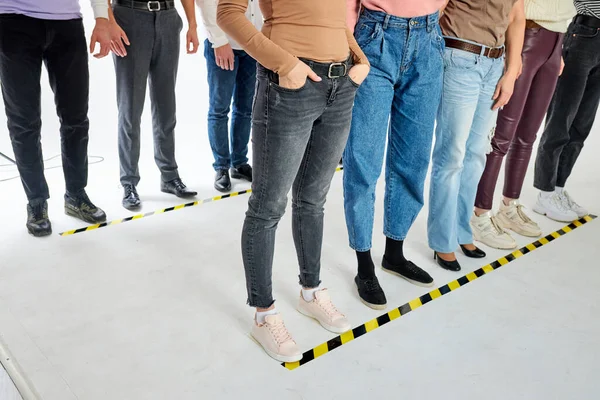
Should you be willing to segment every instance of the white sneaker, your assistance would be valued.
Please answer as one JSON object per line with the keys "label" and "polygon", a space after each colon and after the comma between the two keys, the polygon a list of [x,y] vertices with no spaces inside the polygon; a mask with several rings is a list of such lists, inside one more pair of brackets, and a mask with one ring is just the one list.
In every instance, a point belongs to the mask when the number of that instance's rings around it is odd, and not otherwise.
{"label": "white sneaker", "polygon": [[581,206],[576,203],[570,196],[566,190],[562,190],[561,196],[566,203],[569,209],[573,211],[577,216],[577,217],[581,218],[589,214],[587,210]]}
{"label": "white sneaker", "polygon": [[267,354],[276,360],[282,362],[297,362],[302,358],[302,354],[286,327],[280,314],[267,315],[263,324],[258,324],[254,321],[251,333],[256,340],[263,348]]}
{"label": "white sneaker", "polygon": [[529,218],[525,213],[522,206],[518,200],[511,200],[507,207],[502,200],[500,209],[496,217],[499,223],[503,228],[511,230],[521,235],[529,237],[538,237],[542,235],[542,232],[538,224]]}
{"label": "white sneaker", "polygon": [[578,215],[572,210],[571,210],[567,201],[563,196],[555,192],[550,197],[543,197],[541,193],[538,196],[538,198],[533,210],[538,213],[556,221],[563,222],[571,222],[578,219]]}
{"label": "white sneaker", "polygon": [[351,325],[345,316],[341,312],[340,313],[332,303],[327,289],[322,289],[314,293],[315,298],[309,302],[305,301],[301,292],[297,310],[304,315],[315,319],[326,329],[334,333],[343,333],[348,331],[351,329]]}
{"label": "white sneaker", "polygon": [[512,249],[517,247],[517,244],[510,234],[503,229],[490,211],[489,211],[479,216],[473,213],[470,222],[474,239],[487,245],[493,248],[502,249]]}

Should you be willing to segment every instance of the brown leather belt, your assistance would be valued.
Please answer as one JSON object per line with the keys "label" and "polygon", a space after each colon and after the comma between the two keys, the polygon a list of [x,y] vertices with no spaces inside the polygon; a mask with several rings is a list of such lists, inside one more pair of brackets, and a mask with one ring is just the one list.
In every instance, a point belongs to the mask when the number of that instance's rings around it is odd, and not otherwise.
{"label": "brown leather belt", "polygon": [[449,38],[445,38],[445,43],[446,47],[453,48],[461,50],[480,55],[481,54],[484,56],[489,58],[496,59],[502,57],[504,54],[504,47],[496,48],[492,48],[486,47],[484,52],[482,53],[483,46],[470,43],[459,40]]}
{"label": "brown leather belt", "polygon": [[538,29],[543,27],[534,21],[530,20],[526,20],[526,29]]}

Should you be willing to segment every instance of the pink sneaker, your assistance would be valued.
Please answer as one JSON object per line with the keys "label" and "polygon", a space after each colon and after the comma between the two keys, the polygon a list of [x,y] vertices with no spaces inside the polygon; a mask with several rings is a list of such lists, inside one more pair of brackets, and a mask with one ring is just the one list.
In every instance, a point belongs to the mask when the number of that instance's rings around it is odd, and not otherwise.
{"label": "pink sneaker", "polygon": [[351,329],[351,325],[345,316],[341,312],[340,313],[332,303],[327,289],[323,289],[315,292],[315,298],[309,302],[305,301],[301,292],[298,307],[298,311],[304,315],[315,319],[326,329],[334,333],[343,333],[348,331]]}
{"label": "pink sneaker", "polygon": [[266,316],[264,324],[258,324],[254,321],[251,333],[254,338],[263,348],[268,355],[278,361],[283,362],[297,362],[302,358],[302,354],[286,327],[280,314],[275,314]]}

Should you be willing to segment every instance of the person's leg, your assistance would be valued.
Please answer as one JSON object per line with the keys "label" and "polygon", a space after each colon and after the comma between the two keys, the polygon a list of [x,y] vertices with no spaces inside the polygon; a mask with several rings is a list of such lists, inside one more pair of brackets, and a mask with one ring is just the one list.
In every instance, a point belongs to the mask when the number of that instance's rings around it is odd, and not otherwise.
{"label": "person's leg", "polygon": [[44,169],[41,142],[41,88],[40,84],[45,30],[43,21],[19,15],[6,14],[0,16],[0,79],[9,133],[23,187],[29,201],[43,202],[49,198],[49,191],[44,175]]}
{"label": "person's leg", "polygon": [[67,21],[50,21],[46,23],[48,35],[51,40],[44,52],[44,59],[48,73],[50,85],[54,93],[57,114],[61,123],[62,162],[66,185],[65,204],[65,212],[69,215],[76,217],[90,223],[99,223],[106,220],[106,214],[89,200],[85,192],[88,175],[88,159],[87,154],[89,123],[88,117],[89,81],[87,46],[83,24],[83,20],[69,20]]}
{"label": "person's leg", "polygon": [[[459,245],[473,245],[473,235],[470,223],[473,212],[478,183],[485,167],[486,155],[490,150],[492,137],[498,113],[492,109],[494,103],[493,96],[499,81],[504,71],[504,60],[481,57],[480,62],[480,67],[483,73],[477,106],[467,142],[465,154],[458,193],[458,199],[456,221],[457,237]],[[475,251],[474,247],[467,246],[467,251]],[[509,243],[514,247],[515,243]]]}
{"label": "person's leg", "polygon": [[535,165],[534,186],[544,192],[553,192],[557,185],[557,175],[560,159],[564,148],[569,142],[573,124],[582,102],[591,71],[596,67],[598,58],[597,45],[600,36],[597,31],[593,33],[593,37],[586,37],[591,34],[588,28],[572,23],[566,35],[563,50],[565,65],[563,72],[559,79],[547,114],[546,125],[539,144]]}
{"label": "person's leg", "polygon": [[[147,81],[155,33],[153,12],[152,13],[116,5],[113,8],[116,21],[128,36],[131,44],[127,48],[127,57],[114,56],[118,113],[118,141],[120,165],[120,181],[122,185],[134,188],[139,183],[140,177],[138,165],[140,153],[140,128],[146,93]],[[132,203],[132,207],[139,207],[139,198],[137,204]]]}
{"label": "person's leg", "polygon": [[435,137],[435,143],[432,155],[432,166],[429,201],[428,230],[429,247],[438,253],[448,254],[447,261],[454,261],[453,253],[458,246],[457,229],[460,184],[467,143],[477,108],[484,75],[480,63],[479,56],[459,50],[447,48],[444,53],[444,81],[442,99],[439,109]]}
{"label": "person's leg", "polygon": [[309,80],[303,88],[296,90],[283,89],[276,84],[274,74],[261,67],[257,79],[257,93],[253,111],[253,154],[254,176],[252,188],[242,234],[242,253],[245,269],[249,305],[260,310],[273,306],[272,289],[272,266],[277,226],[285,211],[288,195],[303,159],[314,121],[320,116],[325,107],[325,96],[321,94],[317,84]]}
{"label": "person's leg", "polygon": [[[522,120],[522,116],[527,115],[523,120],[529,120],[530,116],[524,110],[529,98],[530,103],[537,103],[539,100],[530,95],[532,83],[540,68],[548,57],[548,45],[541,38],[548,39],[540,29],[526,29],[525,34],[525,41],[522,53],[523,65],[522,74],[516,82],[513,94],[508,104],[499,112],[494,136],[492,140],[492,152],[488,154],[483,174],[479,183],[475,204],[476,214],[480,215],[492,209],[494,192],[503,160],[510,148],[518,128]],[[552,43],[551,51],[555,43]]]}
{"label": "person's leg", "polygon": [[[233,96],[233,107],[231,129],[231,166],[238,170],[243,175],[244,171],[239,168],[248,164],[248,160],[247,155],[251,129],[252,115],[252,105],[255,93],[256,75],[256,62],[252,57],[242,50],[235,50],[237,69],[235,79],[235,88]],[[251,181],[252,175],[242,177]]]}
{"label": "person's leg", "polygon": [[[441,33],[435,16],[412,19],[416,28],[411,28],[406,46],[408,50],[407,55],[402,61],[404,70],[399,84],[396,88],[392,106],[386,162],[386,182],[384,232],[387,238],[383,265],[384,269],[396,273],[415,284],[429,286],[433,284],[433,280],[429,274],[405,259],[403,252],[403,242],[424,203],[424,184],[430,160],[434,125],[443,85],[443,47]],[[428,104],[427,108],[422,105],[425,99]]]}
{"label": "person's leg", "polygon": [[19,15],[0,15],[0,82],[7,120],[8,129],[17,166],[28,201],[26,226],[29,232],[36,237],[49,235],[52,231],[51,224],[48,218],[46,201],[49,197],[49,191],[45,178],[41,142],[41,88],[40,83],[45,32],[43,21]]}
{"label": "person's leg", "polygon": [[155,161],[161,173],[162,182],[169,182],[179,177],[175,156],[176,101],[175,88],[179,62],[180,46],[180,33],[183,27],[183,22],[177,11],[176,9],[156,12],[154,44],[149,73],[149,86],[152,114],[154,145],[154,155]]}
{"label": "person's leg", "polygon": [[[516,135],[510,147],[507,159],[503,195],[508,199],[519,199],[537,133],[542,123],[556,87],[560,71],[563,35],[541,29],[536,38],[535,45],[539,47],[538,58],[545,61],[533,79],[525,109],[526,118],[520,119]],[[517,82],[518,83],[523,77],[522,75]]]}
{"label": "person's leg", "polygon": [[[231,164],[228,127],[229,114],[235,83],[236,75],[235,71],[224,70],[217,65],[213,49],[211,44],[207,39],[205,42],[204,55],[206,60],[207,70],[207,78],[209,90],[208,133],[210,145],[214,158],[214,162],[213,166],[215,170],[228,170]],[[234,68],[239,69],[237,61],[234,64]]]}
{"label": "person's leg", "polygon": [[[370,255],[374,217],[375,190],[382,167],[391,106],[394,95],[394,88],[399,77],[401,58],[394,53],[402,49],[407,33],[407,27],[389,27],[383,29],[381,22],[377,22],[363,14],[357,24],[355,32],[356,39],[370,61],[371,67],[369,75],[359,88],[356,94],[349,137],[343,156],[343,164],[344,170],[343,179],[345,215],[350,247],[357,252],[359,278],[372,279],[375,275],[373,262]],[[369,13],[369,15],[379,15],[380,13]]]}

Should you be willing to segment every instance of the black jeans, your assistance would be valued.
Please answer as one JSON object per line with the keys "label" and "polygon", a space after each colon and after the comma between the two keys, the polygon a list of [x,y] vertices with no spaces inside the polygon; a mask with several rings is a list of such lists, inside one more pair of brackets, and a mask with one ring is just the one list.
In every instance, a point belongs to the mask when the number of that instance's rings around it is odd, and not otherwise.
{"label": "black jeans", "polygon": [[568,178],[590,132],[600,103],[600,30],[572,22],[565,37],[563,52],[565,67],[559,80],[547,114],[547,122],[539,145],[535,167],[534,185],[537,189],[545,191],[553,191],[556,186],[564,187]]}
{"label": "black jeans", "polygon": [[49,191],[45,178],[41,142],[41,90],[40,83],[42,63],[46,64],[51,88],[54,93],[57,113],[61,123],[62,162],[67,192],[80,193],[87,184],[88,166],[87,153],[89,124],[87,115],[88,109],[89,79],[87,48],[82,19],[57,21],[37,19],[15,14],[0,15],[0,78],[9,131],[17,165],[25,191],[29,201],[42,201],[49,198]]}
{"label": "black jeans", "polygon": [[311,288],[319,286],[320,264],[323,230],[324,206],[332,179],[348,138],[356,86],[348,77],[328,78],[328,65],[306,61],[321,78],[321,82],[307,81],[303,88],[292,90],[277,85],[277,75],[259,65],[257,73],[256,95],[253,110],[253,177],[252,190],[242,234],[242,249],[248,292],[248,304],[254,307],[267,308],[274,303],[272,295],[272,268],[277,225],[286,210],[288,192],[292,190],[293,235],[300,269],[300,285]]}

